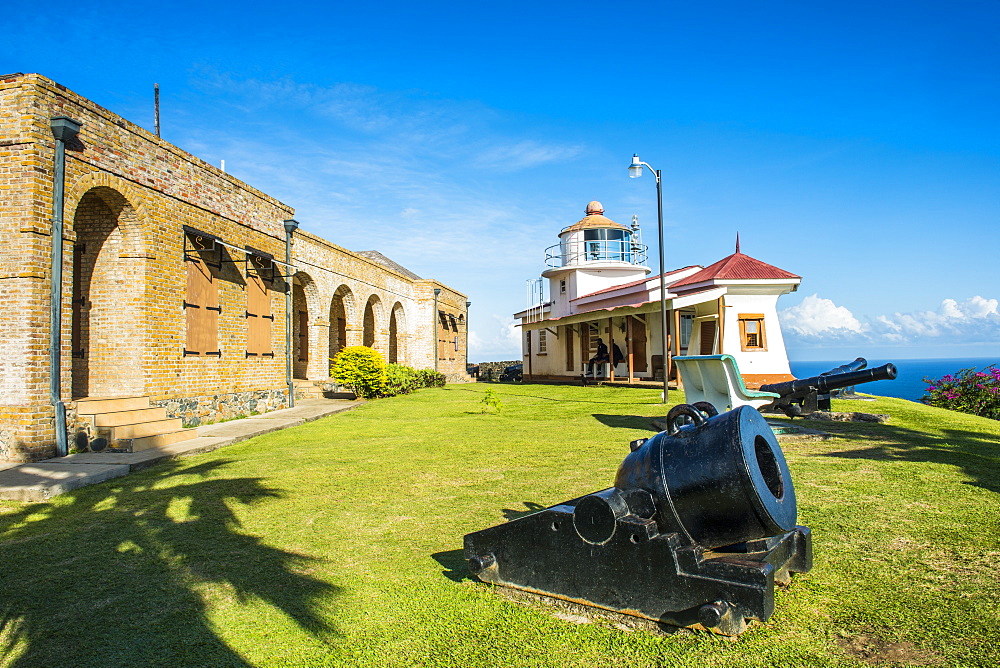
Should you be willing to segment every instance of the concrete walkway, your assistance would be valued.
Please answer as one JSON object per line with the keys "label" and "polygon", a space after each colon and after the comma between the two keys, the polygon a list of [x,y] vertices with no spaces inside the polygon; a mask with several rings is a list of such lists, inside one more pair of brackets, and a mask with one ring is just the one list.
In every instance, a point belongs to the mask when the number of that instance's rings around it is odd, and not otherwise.
{"label": "concrete walkway", "polygon": [[365,402],[359,400],[313,398],[298,400],[295,407],[271,412],[263,415],[198,427],[199,437],[187,441],[133,453],[80,453],[33,463],[22,464],[8,463],[0,466],[0,499],[33,502],[45,501],[61,493],[121,476],[169,459],[207,452],[264,434],[299,425],[330,415],[348,410]]}

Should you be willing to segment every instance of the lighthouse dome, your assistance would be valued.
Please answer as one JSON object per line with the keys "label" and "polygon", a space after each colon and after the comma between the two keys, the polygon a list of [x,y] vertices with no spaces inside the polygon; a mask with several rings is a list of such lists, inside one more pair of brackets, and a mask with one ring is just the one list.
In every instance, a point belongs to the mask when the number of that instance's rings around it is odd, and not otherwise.
{"label": "lighthouse dome", "polygon": [[560,233],[560,237],[566,234],[581,230],[594,229],[612,229],[630,231],[628,228],[604,216],[604,209],[599,201],[591,201],[587,206],[585,212],[585,217],[573,224],[563,229]]}

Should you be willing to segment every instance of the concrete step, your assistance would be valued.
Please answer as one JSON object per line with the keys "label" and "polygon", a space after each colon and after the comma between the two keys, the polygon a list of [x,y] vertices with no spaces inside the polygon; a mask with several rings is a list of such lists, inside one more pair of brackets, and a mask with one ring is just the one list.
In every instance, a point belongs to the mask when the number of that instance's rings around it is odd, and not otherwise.
{"label": "concrete step", "polygon": [[156,421],[161,421],[167,419],[166,410],[162,407],[157,407],[153,408],[146,408],[113,412],[107,412],[94,415],[93,419],[95,427],[111,427],[125,425],[134,425],[140,423]]}
{"label": "concrete step", "polygon": [[110,440],[116,442],[125,439],[135,439],[149,436],[153,436],[182,430],[182,421],[179,417],[126,425],[114,426],[109,428],[101,429],[99,433],[103,433],[107,429],[110,433]]}
{"label": "concrete step", "polygon": [[118,447],[123,447],[131,452],[139,452],[147,449],[169,445],[193,439],[199,437],[198,429],[193,428],[136,438],[130,439],[130,442],[120,441]]}
{"label": "concrete step", "polygon": [[100,397],[76,399],[77,413],[81,415],[95,415],[103,413],[119,412],[149,408],[149,397],[145,396],[137,397]]}

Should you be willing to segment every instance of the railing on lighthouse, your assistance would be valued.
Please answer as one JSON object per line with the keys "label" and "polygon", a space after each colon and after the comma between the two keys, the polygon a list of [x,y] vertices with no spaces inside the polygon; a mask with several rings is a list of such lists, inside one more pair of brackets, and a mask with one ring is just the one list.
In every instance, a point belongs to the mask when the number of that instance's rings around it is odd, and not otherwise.
{"label": "railing on lighthouse", "polygon": [[535,279],[528,279],[526,282],[526,288],[527,308],[523,323],[527,324],[540,321],[544,319],[544,308],[546,304],[545,293],[545,280],[540,277]]}

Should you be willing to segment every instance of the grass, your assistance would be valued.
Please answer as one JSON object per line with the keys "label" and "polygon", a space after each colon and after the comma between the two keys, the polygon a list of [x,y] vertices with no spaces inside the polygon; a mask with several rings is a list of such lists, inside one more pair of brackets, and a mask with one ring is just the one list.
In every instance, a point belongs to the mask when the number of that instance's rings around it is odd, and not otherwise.
{"label": "grass", "polygon": [[[852,666],[895,661],[911,665],[992,666],[1000,663],[998,496],[1000,492],[1000,423],[888,398],[860,410],[891,414],[889,424],[822,423],[835,440],[784,444],[797,491],[801,522],[814,531],[815,566],[776,594],[776,612],[767,624],[756,624],[736,640],[688,632],[663,635],[618,629],[609,623],[571,624],[543,606],[513,602],[468,576],[461,553],[464,534],[610,485],[631,440],[650,434],[649,417],[663,415],[656,390],[497,385],[455,385],[372,402],[346,413],[62,495],[45,504],[0,503],[1,664],[9,666],[632,666]],[[503,411],[481,412],[487,387],[502,401]],[[834,410],[858,410],[856,402],[840,402]]]}

